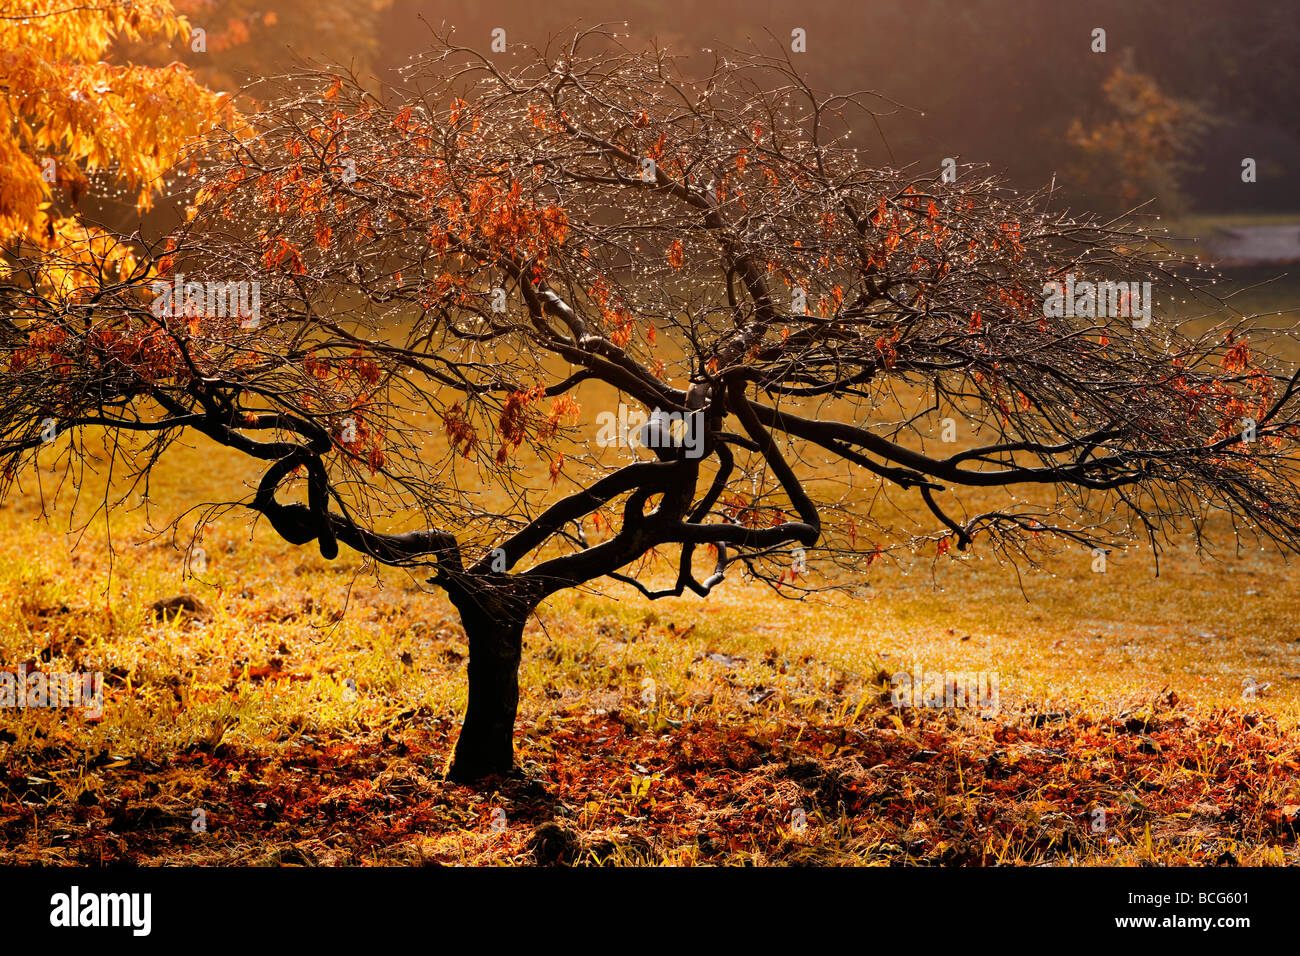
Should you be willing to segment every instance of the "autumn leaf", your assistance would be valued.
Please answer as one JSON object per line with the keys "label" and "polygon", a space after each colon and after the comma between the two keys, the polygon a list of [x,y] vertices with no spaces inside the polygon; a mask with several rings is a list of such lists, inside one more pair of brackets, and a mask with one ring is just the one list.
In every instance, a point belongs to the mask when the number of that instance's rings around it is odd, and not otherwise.
{"label": "autumn leaf", "polygon": [[670,246],[668,250],[667,256],[669,264],[675,269],[681,269],[684,263],[684,247],[681,239],[676,239]]}

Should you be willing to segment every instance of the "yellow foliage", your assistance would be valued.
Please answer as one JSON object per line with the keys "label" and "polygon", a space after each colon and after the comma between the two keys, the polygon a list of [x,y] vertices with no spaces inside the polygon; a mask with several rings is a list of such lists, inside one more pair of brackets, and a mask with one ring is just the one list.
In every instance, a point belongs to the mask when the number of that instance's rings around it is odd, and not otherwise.
{"label": "yellow foliage", "polygon": [[138,209],[147,209],[163,175],[197,137],[213,127],[230,108],[228,95],[206,89],[178,62],[159,68],[109,62],[110,48],[118,42],[185,40],[191,28],[167,0],[139,0],[131,4],[105,0],[85,5],[68,4],[60,0],[9,0],[0,23],[0,85],[7,93],[0,101],[0,243],[22,239],[50,247],[67,229],[57,225],[56,205],[66,196],[74,206],[88,187],[87,174],[108,173],[136,192]]}

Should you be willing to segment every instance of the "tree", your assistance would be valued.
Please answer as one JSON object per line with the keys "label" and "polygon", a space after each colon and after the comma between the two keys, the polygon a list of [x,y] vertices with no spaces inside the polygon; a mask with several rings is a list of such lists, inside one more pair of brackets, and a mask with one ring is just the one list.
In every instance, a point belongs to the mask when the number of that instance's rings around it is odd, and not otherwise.
{"label": "tree", "polygon": [[357,0],[347,3],[320,3],[313,0],[172,0],[173,6],[195,28],[204,29],[202,43],[189,42],[178,46],[160,40],[128,46],[133,61],[167,63],[178,57],[209,87],[233,92],[260,75],[289,68],[295,60],[310,57],[315,63],[339,63],[361,74],[370,71],[379,46],[375,36],[378,22],[392,0]]}
{"label": "tree", "polygon": [[91,188],[91,177],[102,173],[135,192],[139,209],[148,209],[162,176],[193,141],[227,116],[228,97],[200,86],[185,68],[175,63],[152,68],[132,63],[111,63],[107,56],[114,43],[173,40],[187,36],[189,27],[166,0],[127,4],[118,0],[68,4],[58,0],[13,0],[0,15],[0,188],[0,244],[22,240],[35,245],[56,245],[65,235],[74,243],[91,240],[87,227],[63,212],[76,206]]}
{"label": "tree", "polygon": [[1078,158],[1070,164],[1070,178],[1096,209],[1126,209],[1158,196],[1163,209],[1175,213],[1186,212],[1187,202],[1178,185],[1186,164],[1185,159],[1206,124],[1202,113],[1192,104],[1166,96],[1151,77],[1120,65],[1102,85],[1110,116],[1086,126],[1076,117],[1067,131],[1067,141],[1077,150]]}
{"label": "tree", "polygon": [[[840,141],[868,108],[860,98],[816,94],[782,56],[728,54],[702,79],[683,77],[670,57],[592,29],[510,71],[447,40],[413,68],[402,95],[385,103],[348,77],[306,72],[263,113],[211,142],[189,219],[162,245],[118,255],[113,273],[77,262],[56,273],[47,261],[19,262],[0,289],[0,440],[8,492],[50,434],[102,428],[144,475],[175,436],[194,431],[267,465],[256,491],[240,503],[290,541],[334,558],[342,547],[428,577],[458,608],[469,641],[468,706],[450,774],[464,781],[511,770],[523,625],[546,596],[608,577],[650,597],[708,593],[741,572],[792,598],[858,581],[874,561],[898,547],[984,547],[1018,560],[1049,541],[1100,548],[1139,533],[1155,548],[1217,507],[1248,531],[1292,550],[1300,543],[1295,477],[1296,377],[1248,346],[1242,319],[1192,335],[1150,311],[1146,288],[1184,288],[1165,253],[1142,232],[1048,211],[1046,196],[1016,196],[967,168],[951,184],[868,167]],[[886,487],[920,495],[935,524],[901,537],[871,500]],[[973,515],[960,512],[962,488],[1007,489],[1005,505]],[[948,417],[968,425],[975,441],[946,447],[933,430]],[[667,581],[638,568],[653,554],[669,560]],[[582,403],[604,413],[601,432],[581,422]]]}

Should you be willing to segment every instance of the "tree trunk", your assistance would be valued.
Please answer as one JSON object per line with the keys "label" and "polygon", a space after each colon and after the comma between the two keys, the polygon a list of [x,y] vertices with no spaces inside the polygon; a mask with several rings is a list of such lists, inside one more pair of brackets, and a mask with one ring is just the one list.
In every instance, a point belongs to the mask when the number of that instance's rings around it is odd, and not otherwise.
{"label": "tree trunk", "polygon": [[468,706],[448,777],[460,782],[477,780],[490,775],[506,775],[514,769],[513,736],[519,698],[518,677],[526,612],[521,614],[519,608],[503,609],[497,601],[484,607],[471,597],[457,603],[469,644],[468,676]]}

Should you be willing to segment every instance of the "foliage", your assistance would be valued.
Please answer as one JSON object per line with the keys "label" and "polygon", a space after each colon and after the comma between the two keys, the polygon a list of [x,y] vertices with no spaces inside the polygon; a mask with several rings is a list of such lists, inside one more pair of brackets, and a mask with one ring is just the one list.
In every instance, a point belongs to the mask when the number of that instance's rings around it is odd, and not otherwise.
{"label": "foliage", "polygon": [[45,247],[83,236],[84,227],[60,212],[78,204],[91,188],[91,178],[100,173],[115,179],[134,192],[138,209],[148,209],[162,177],[201,134],[228,116],[227,97],[202,87],[185,68],[175,63],[158,67],[109,62],[109,53],[116,41],[167,41],[185,38],[190,27],[167,0],[129,3],[107,0],[69,5],[58,0],[12,0],[0,18],[0,142],[0,244],[20,240]]}
{"label": "foliage", "polygon": [[1165,95],[1150,76],[1120,66],[1115,69],[1103,85],[1108,110],[1104,118],[1086,125],[1076,118],[1068,131],[1068,140],[1080,152],[1069,170],[1073,182],[1094,208],[1121,211],[1156,198],[1162,209],[1175,215],[1186,212],[1187,202],[1179,188],[1179,178],[1186,166],[1186,158],[1205,126],[1204,116],[1192,104]]}

